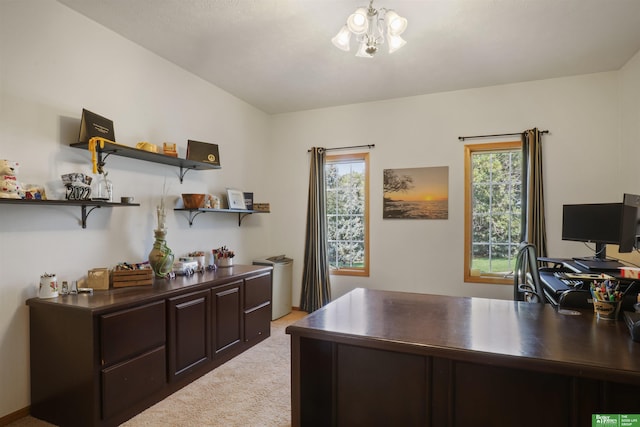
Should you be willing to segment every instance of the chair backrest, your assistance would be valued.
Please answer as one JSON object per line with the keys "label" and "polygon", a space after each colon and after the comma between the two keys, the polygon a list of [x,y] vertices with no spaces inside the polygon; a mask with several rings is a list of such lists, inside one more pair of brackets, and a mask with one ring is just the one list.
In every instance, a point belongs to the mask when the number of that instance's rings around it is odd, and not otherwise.
{"label": "chair backrest", "polygon": [[516,258],[516,262],[514,274],[514,300],[536,303],[544,303],[546,302],[541,282],[538,266],[536,250],[534,245],[526,242],[522,242],[519,247],[518,253]]}

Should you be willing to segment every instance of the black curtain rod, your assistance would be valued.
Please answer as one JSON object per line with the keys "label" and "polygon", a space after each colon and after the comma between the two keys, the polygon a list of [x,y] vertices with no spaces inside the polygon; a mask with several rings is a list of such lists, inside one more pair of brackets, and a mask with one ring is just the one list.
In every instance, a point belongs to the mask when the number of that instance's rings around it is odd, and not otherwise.
{"label": "black curtain rod", "polygon": [[[462,136],[458,137],[459,141],[463,141],[467,139],[473,139],[482,138],[495,137],[512,136],[521,135],[525,132],[519,132],[515,133],[511,133],[499,134],[488,135],[466,136]],[[544,134],[549,133],[549,130],[543,130],[539,133]]]}
{"label": "black curtain rod", "polygon": [[[329,148],[325,148],[324,151],[329,151],[338,150],[349,149],[362,148],[366,147],[370,149],[375,147],[375,144],[369,144],[365,145],[349,146],[341,147]],[[311,149],[309,149],[308,152],[311,152]]]}

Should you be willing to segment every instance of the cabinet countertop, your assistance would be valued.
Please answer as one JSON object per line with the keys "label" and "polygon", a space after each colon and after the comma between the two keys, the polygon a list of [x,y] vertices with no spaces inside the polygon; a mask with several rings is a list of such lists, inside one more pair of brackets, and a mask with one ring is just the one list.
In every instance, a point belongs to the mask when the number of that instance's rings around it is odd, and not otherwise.
{"label": "cabinet countertop", "polygon": [[129,305],[137,304],[142,300],[151,301],[199,290],[226,283],[231,280],[244,278],[270,272],[273,268],[269,266],[248,265],[235,265],[231,267],[219,268],[214,271],[207,271],[189,276],[178,276],[174,279],[164,279],[154,278],[152,285],[128,287],[105,290],[94,290],[93,294],[63,295],[53,298],[44,299],[38,298],[31,298],[25,302],[30,306],[39,306],[44,305],[65,307],[94,312],[125,308]]}

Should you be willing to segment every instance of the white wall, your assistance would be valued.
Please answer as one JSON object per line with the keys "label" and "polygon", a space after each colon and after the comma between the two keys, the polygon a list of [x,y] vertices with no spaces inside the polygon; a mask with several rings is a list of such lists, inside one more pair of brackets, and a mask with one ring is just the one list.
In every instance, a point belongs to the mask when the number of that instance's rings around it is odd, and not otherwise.
{"label": "white wall", "polygon": [[620,108],[621,132],[622,149],[620,153],[621,163],[624,179],[624,188],[626,192],[640,194],[640,98],[640,51],[620,70],[620,95],[621,99]]}
{"label": "white wall", "polygon": [[[45,184],[49,198],[57,198],[62,190],[60,175],[69,172],[91,172],[89,152],[69,147],[69,143],[77,142],[82,107],[113,119],[117,141],[132,146],[139,141],[177,143],[181,157],[185,154],[187,138],[220,144],[222,170],[189,171],[180,186],[177,168],[113,156],[108,158],[106,167],[114,184],[116,196],[132,195],[142,206],[96,210],[90,214],[86,230],[79,226],[80,208],[1,205],[0,213],[0,418],[29,405],[29,333],[27,299],[36,296],[39,277],[44,272],[56,273],[60,279],[73,280],[83,277],[90,268],[114,265],[121,261],[144,261],[151,250],[156,223],[154,209],[159,202],[165,178],[171,201],[184,192],[222,193],[228,186],[255,192],[257,198],[268,201],[265,159],[267,151],[269,116],[98,25],[52,0],[3,0],[0,4],[0,159],[12,159],[22,163],[18,178],[23,182]],[[201,214],[190,229],[184,213],[169,211],[167,243],[178,256],[193,250],[210,250],[224,244],[236,250],[241,264],[268,253],[267,233],[270,215],[253,215],[245,219],[239,229],[237,216],[224,214]]]}
{"label": "white wall", "polygon": [[[445,93],[281,115],[273,117],[274,159],[278,162],[273,177],[283,191],[274,198],[276,204],[288,207],[284,213],[273,217],[273,242],[279,242],[280,251],[294,257],[294,305],[299,305],[302,270],[309,156],[306,150],[312,146],[334,147],[367,144],[376,144],[370,155],[371,179],[370,231],[371,245],[371,273],[369,278],[332,276],[333,297],[337,297],[356,287],[361,287],[452,295],[512,298],[511,286],[463,283],[464,143],[458,140],[458,136],[519,132],[532,127],[551,130],[544,138],[546,210],[550,256],[566,256],[588,254],[581,244],[560,241],[562,204],[622,200],[621,157],[619,127],[618,72],[604,73]],[[449,166],[449,220],[382,220],[382,170],[388,168],[407,168],[425,166]],[[474,140],[467,143],[487,142],[489,140]]]}

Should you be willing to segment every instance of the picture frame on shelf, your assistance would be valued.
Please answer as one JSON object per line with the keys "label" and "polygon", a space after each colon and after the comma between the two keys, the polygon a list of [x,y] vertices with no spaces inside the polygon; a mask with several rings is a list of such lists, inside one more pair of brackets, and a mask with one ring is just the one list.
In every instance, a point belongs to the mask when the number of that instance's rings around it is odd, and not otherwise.
{"label": "picture frame on shelf", "polygon": [[244,192],[243,195],[244,195],[245,207],[248,210],[253,210],[253,192]]}
{"label": "picture frame on shelf", "polygon": [[227,189],[228,208],[231,209],[242,209],[242,210],[246,209],[244,194],[242,191],[235,189]]}
{"label": "picture frame on shelf", "polygon": [[217,166],[221,166],[220,161],[219,148],[217,144],[208,143],[194,140],[187,140],[187,146],[186,159],[211,164]]}

